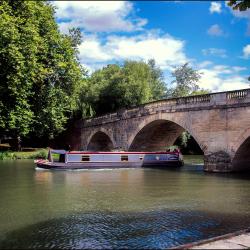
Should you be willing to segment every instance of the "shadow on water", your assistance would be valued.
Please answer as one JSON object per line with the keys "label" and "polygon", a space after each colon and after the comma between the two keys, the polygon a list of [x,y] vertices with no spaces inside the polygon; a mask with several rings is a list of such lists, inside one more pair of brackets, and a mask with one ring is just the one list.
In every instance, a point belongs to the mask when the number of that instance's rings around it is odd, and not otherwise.
{"label": "shadow on water", "polygon": [[174,172],[178,173],[179,172],[187,172],[190,174],[198,175],[202,175],[221,178],[237,179],[242,180],[250,180],[250,165],[248,170],[236,172],[227,172],[223,173],[211,172],[205,172],[203,169],[203,164],[185,164],[183,167],[179,168],[178,167],[174,168],[167,168],[154,167],[154,169],[158,169],[163,171]]}
{"label": "shadow on water", "polygon": [[203,239],[220,235],[231,232],[230,223],[236,223],[239,229],[248,225],[249,221],[242,222],[241,217],[218,214],[209,214],[198,211],[162,210],[158,211],[144,212],[128,212],[124,213],[112,212],[80,213],[46,221],[30,225],[8,233],[0,241],[0,249],[48,249],[52,248],[61,249],[126,249],[162,249]]}

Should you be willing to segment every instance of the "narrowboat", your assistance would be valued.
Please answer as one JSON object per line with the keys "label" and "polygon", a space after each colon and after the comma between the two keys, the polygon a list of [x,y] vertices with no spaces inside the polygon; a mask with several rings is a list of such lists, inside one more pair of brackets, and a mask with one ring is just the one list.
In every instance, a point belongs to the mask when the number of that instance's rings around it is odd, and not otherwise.
{"label": "narrowboat", "polygon": [[152,167],[179,167],[183,165],[182,155],[179,151],[167,152],[89,152],[57,150],[49,150],[48,159],[44,160],[40,159],[35,161],[37,167],[47,169],[56,169],[60,170],[71,169],[101,169],[124,168],[129,168]]}

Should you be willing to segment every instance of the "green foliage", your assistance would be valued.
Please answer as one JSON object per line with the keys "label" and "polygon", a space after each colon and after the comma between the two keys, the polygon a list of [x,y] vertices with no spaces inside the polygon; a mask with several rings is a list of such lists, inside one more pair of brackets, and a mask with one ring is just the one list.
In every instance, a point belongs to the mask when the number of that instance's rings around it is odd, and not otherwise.
{"label": "green foliage", "polygon": [[[21,13],[21,9],[25,13],[26,7],[25,9],[24,4],[20,3],[20,11],[17,10],[16,2],[2,1],[0,5],[0,86],[0,130],[6,130],[13,131],[13,134],[18,134],[25,135],[29,132],[29,128],[34,115],[32,111],[30,111],[31,106],[27,99],[31,93],[32,80],[35,74],[35,70],[32,66],[34,59],[31,53],[36,49],[34,45],[32,46],[33,41],[35,44],[34,30],[25,21],[25,19]],[[19,18],[14,17],[16,12],[19,12]],[[30,60],[24,60],[28,58]]]}
{"label": "green foliage", "polygon": [[147,63],[142,62],[130,61],[126,61],[122,69],[122,74],[123,80],[118,84],[118,88],[120,88],[120,94],[121,100],[119,104],[118,108],[136,106],[143,103],[147,102],[153,99],[153,95],[150,83],[151,77],[151,70]]}
{"label": "green foliage", "polygon": [[40,150],[34,153],[35,154],[31,154],[26,158],[29,159],[46,159],[48,155],[48,150],[44,149],[43,149],[41,150]]}
{"label": "green foliage", "polygon": [[186,131],[184,131],[181,135],[181,145],[185,147],[187,147],[188,141],[191,137],[191,135]]}
{"label": "green foliage", "polygon": [[78,109],[81,110],[82,117],[90,117],[90,116],[103,114],[109,112],[113,112],[119,109],[126,108],[139,105],[146,102],[163,98],[165,95],[166,88],[163,79],[162,72],[155,64],[154,60],[151,60],[147,63],[140,61],[125,61],[123,65],[111,64],[101,69],[94,72],[88,80],[79,93],[79,100]]}
{"label": "green foliage", "polygon": [[9,1],[0,2],[0,103],[0,132],[9,132],[10,135],[15,136],[19,135],[24,136],[31,135],[37,137],[47,136],[51,138],[63,130],[68,118],[72,116],[72,113],[76,106],[75,94],[76,88],[83,80],[84,71],[81,68],[77,59],[77,46],[81,40],[79,29],[71,29],[68,36],[60,33],[54,18],[54,8],[46,1]]}
{"label": "green foliage", "polygon": [[152,100],[157,100],[162,99],[166,97],[166,91],[167,91],[165,82],[164,81],[163,73],[161,69],[157,66],[154,59],[150,59],[148,62],[148,65],[150,69],[150,76],[149,83],[152,95]]}
{"label": "green foliage", "polygon": [[12,152],[7,151],[3,152],[0,152],[0,160],[12,160],[16,159],[16,157],[14,153]]}
{"label": "green foliage", "polygon": [[204,89],[203,89],[200,89],[196,90],[192,92],[191,91],[191,95],[203,95],[208,94],[212,91]]}
{"label": "green foliage", "polygon": [[249,7],[250,9],[250,1],[248,0],[240,0],[242,1],[236,0],[229,0],[228,3],[228,5],[232,7],[235,10],[244,11],[248,9]]}
{"label": "green foliage", "polygon": [[1,152],[0,150],[0,160],[7,160],[24,159],[40,159],[38,158],[46,159],[48,154],[48,150],[46,149],[40,149],[33,152],[17,152],[7,151]]}
{"label": "green foliage", "polygon": [[180,149],[179,148],[177,145],[174,145],[166,147],[164,151],[166,151],[170,150],[170,152],[172,152],[176,149]]}
{"label": "green foliage", "polygon": [[172,90],[170,93],[171,97],[178,97],[187,96],[191,94],[191,93],[195,93],[199,88],[197,83],[201,77],[201,73],[189,66],[187,62],[181,66],[177,67],[172,73],[172,75],[175,79],[172,83],[176,84],[176,85]]}

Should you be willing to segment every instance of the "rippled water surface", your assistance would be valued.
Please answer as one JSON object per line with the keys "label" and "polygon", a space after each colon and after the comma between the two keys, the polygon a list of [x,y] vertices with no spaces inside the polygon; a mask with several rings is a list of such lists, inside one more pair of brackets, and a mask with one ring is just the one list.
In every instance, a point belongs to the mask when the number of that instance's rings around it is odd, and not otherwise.
{"label": "rippled water surface", "polygon": [[210,174],[202,172],[202,165],[188,165],[180,169],[171,170],[155,169],[128,169],[76,171],[60,171],[36,170],[33,161],[0,161],[0,248],[92,248],[96,249],[129,248],[166,248],[219,235],[248,227],[250,223],[250,174]]}

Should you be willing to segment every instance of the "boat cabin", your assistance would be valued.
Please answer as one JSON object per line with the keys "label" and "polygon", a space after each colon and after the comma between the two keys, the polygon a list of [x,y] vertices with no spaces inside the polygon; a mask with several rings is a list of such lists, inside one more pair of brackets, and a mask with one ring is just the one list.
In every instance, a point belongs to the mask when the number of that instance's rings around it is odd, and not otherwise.
{"label": "boat cabin", "polygon": [[70,152],[63,150],[50,150],[48,158],[50,162],[56,162],[73,163],[96,162],[127,162],[154,161],[179,160],[179,154],[172,152],[90,152],[70,151]]}
{"label": "boat cabin", "polygon": [[145,167],[165,167],[178,166],[178,167],[183,165],[182,155],[178,152],[94,152],[82,151],[84,152],[77,151],[55,150],[49,150],[48,160],[37,160],[36,162],[38,167],[41,167],[47,169],[98,169],[108,168]]}

